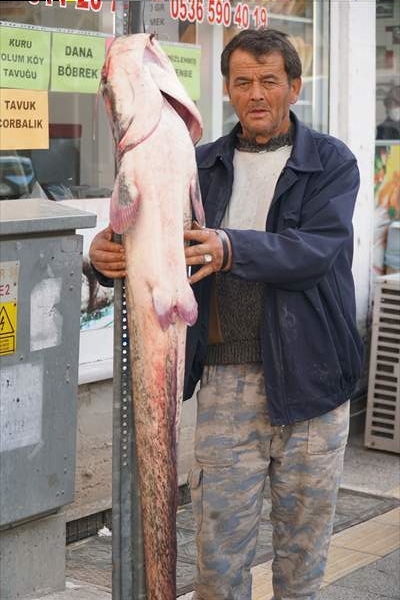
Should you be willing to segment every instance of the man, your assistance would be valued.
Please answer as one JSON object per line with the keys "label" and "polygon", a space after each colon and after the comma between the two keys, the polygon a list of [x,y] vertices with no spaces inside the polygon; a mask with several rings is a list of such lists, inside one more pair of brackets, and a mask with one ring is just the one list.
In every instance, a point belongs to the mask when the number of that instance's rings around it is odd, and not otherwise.
{"label": "man", "polygon": [[400,86],[394,86],[387,94],[384,100],[384,104],[386,111],[386,118],[377,128],[377,139],[384,140],[400,140]]}
{"label": "man", "polygon": [[[254,557],[267,476],[271,489],[274,561],[272,565],[274,600],[315,599],[324,573],[349,425],[349,398],[361,372],[362,348],[356,325],[354,290],[351,268],[353,248],[352,216],[360,179],[355,158],[342,142],[306,128],[290,111],[301,90],[301,62],[287,35],[271,29],[241,32],[229,42],[222,53],[221,68],[229,97],[240,121],[230,134],[197,149],[197,160],[207,228],[196,227],[185,233],[187,264],[192,267],[191,280],[199,306],[198,322],[188,330],[185,397],[190,397],[201,377],[195,447],[197,465],[190,475],[193,510],[197,525],[197,561],[196,600],[251,600],[251,564]],[[110,240],[110,229],[95,237],[89,254],[95,267],[109,278],[124,275],[124,252]]]}

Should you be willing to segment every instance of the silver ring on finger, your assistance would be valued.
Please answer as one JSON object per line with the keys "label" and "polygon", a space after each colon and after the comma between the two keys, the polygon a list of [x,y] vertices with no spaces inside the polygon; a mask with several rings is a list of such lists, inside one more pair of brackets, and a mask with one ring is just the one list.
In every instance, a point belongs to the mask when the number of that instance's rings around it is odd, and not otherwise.
{"label": "silver ring on finger", "polygon": [[203,260],[204,264],[210,264],[212,262],[213,258],[211,254],[204,254],[203,256]]}

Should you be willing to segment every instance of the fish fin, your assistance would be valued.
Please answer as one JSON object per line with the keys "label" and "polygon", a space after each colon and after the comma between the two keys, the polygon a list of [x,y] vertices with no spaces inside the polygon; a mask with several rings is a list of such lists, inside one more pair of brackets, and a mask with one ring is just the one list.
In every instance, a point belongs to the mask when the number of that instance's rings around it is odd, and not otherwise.
{"label": "fish fin", "polygon": [[172,301],[171,294],[167,291],[159,287],[155,287],[152,291],[153,306],[157,315],[160,324],[163,331],[167,329],[171,323],[175,322],[176,318],[176,313],[174,305]]}
{"label": "fish fin", "polygon": [[205,217],[204,210],[201,197],[201,192],[198,177],[196,173],[196,177],[193,178],[190,185],[190,195],[192,207],[196,220],[201,227],[205,227]]}
{"label": "fish fin", "polygon": [[185,293],[180,295],[175,302],[170,292],[159,287],[155,287],[152,292],[153,305],[160,324],[163,331],[167,330],[170,325],[176,322],[178,316],[188,325],[193,325],[197,319],[197,304],[189,284]]}
{"label": "fish fin", "polygon": [[185,293],[180,295],[177,301],[176,306],[176,310],[179,316],[187,325],[192,326],[196,322],[198,314],[198,310],[197,303],[194,296],[193,292],[190,286],[188,285]]}
{"label": "fish fin", "polygon": [[118,174],[111,197],[110,208],[110,223],[111,227],[116,233],[121,234],[125,232],[135,221],[139,206],[140,193],[134,182],[130,180],[124,175]]}

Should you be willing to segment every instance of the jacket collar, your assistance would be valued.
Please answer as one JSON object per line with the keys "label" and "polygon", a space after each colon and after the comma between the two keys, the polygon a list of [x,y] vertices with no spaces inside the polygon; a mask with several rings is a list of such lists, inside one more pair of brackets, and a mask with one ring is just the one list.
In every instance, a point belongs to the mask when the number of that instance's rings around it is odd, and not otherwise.
{"label": "jacket collar", "polygon": [[298,171],[307,172],[322,171],[323,169],[316,144],[315,133],[298,119],[291,110],[290,115],[291,120],[295,127],[294,142],[292,151],[286,166]]}
{"label": "jacket collar", "polygon": [[[309,172],[319,171],[323,170],[316,145],[313,132],[298,119],[291,110],[290,117],[295,129],[294,134],[294,142],[292,151],[286,166],[291,168],[296,171]],[[241,126],[238,122],[228,135],[223,136],[210,145],[209,151],[205,156],[200,158],[198,165],[201,168],[207,168],[211,167],[220,159],[226,164],[232,163],[235,149],[237,133],[241,131]]]}

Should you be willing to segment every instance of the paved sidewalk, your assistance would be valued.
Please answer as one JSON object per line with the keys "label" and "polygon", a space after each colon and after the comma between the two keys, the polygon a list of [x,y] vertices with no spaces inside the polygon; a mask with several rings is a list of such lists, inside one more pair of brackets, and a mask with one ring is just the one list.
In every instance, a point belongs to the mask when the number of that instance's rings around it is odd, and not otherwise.
{"label": "paved sidewalk", "polygon": [[[324,583],[318,600],[400,600],[400,506],[355,525],[341,530],[332,537]],[[375,494],[385,498],[396,498],[400,501],[400,456],[364,448],[362,435],[351,438],[346,452],[344,474],[342,482],[343,488],[357,490],[364,493]],[[72,578],[73,573],[67,578],[65,591],[33,597],[28,600],[113,600],[109,588],[91,584]],[[271,574],[271,562],[263,562],[253,568],[254,582],[252,600],[268,600],[272,597]],[[192,593],[180,596],[179,600],[191,600]]]}
{"label": "paved sidewalk", "polygon": [[[329,554],[327,569],[319,600],[400,600],[400,507],[360,524],[342,531],[333,536]],[[64,591],[33,598],[30,600],[112,600],[112,595],[107,589],[71,579],[66,582],[66,587]],[[271,563],[267,562],[253,568],[254,579],[252,600],[268,600],[272,596],[271,571]],[[193,594],[185,594],[179,600],[190,600]]]}

